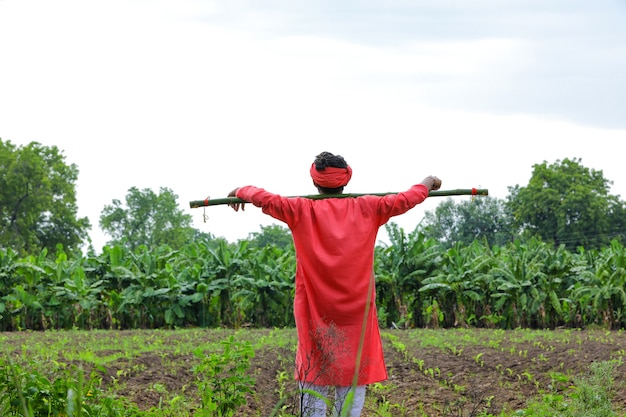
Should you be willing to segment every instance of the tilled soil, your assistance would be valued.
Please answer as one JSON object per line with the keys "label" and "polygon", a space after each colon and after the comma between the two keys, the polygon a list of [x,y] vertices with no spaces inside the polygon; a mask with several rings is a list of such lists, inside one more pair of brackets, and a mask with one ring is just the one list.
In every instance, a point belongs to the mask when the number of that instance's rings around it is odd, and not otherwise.
{"label": "tilled soil", "polygon": [[[368,388],[368,398],[363,416],[380,416],[385,409],[389,416],[439,416],[462,417],[478,416],[481,411],[499,415],[501,411],[511,411],[526,408],[528,400],[539,397],[547,392],[560,394],[570,391],[575,378],[588,375],[592,362],[618,359],[623,356],[626,345],[626,334],[620,333],[608,338],[599,337],[595,334],[576,333],[576,338],[551,344],[531,339],[527,341],[503,342],[496,347],[489,347],[487,341],[483,344],[467,345],[457,349],[425,348],[415,347],[415,339],[406,340],[401,331],[397,333],[400,341],[404,340],[405,351],[399,352],[388,340],[384,339],[385,358],[389,376],[387,381]],[[277,363],[275,351],[264,351],[257,354],[258,388],[260,401],[250,403],[249,413],[261,410],[261,416],[269,415],[270,409],[279,400],[275,393],[277,385],[275,375],[282,364]],[[614,401],[616,409],[626,410],[626,365],[620,364],[615,367],[615,392]],[[295,406],[298,397],[293,397],[291,404]]]}
{"label": "tilled soil", "polygon": [[[501,332],[496,340],[491,331],[471,330],[472,340],[445,345],[423,345],[419,330],[409,331],[385,330],[383,334],[385,360],[389,376],[388,380],[368,387],[366,405],[363,416],[440,416],[463,417],[478,416],[482,411],[498,415],[502,410],[509,411],[526,408],[528,400],[549,393],[571,393],[574,380],[588,373],[593,362],[623,359],[626,347],[626,331],[552,331],[549,338],[529,337],[525,339],[515,332]],[[122,357],[108,363],[104,373],[101,369],[102,383],[145,410],[165,404],[176,395],[182,395],[192,403],[197,395],[193,367],[199,359],[191,353],[181,353],[164,347],[161,353],[151,352],[140,354],[131,358]],[[255,379],[254,393],[247,396],[247,404],[240,409],[236,416],[271,416],[278,409],[297,415],[298,389],[292,375],[295,340],[292,346],[256,348],[248,373]],[[617,409],[626,410],[626,365],[619,362],[615,365],[614,404]],[[8,341],[17,347],[26,342],[28,336],[8,336]],[[99,356],[114,355],[116,350],[98,351]],[[132,337],[133,332],[124,332],[119,337]]]}

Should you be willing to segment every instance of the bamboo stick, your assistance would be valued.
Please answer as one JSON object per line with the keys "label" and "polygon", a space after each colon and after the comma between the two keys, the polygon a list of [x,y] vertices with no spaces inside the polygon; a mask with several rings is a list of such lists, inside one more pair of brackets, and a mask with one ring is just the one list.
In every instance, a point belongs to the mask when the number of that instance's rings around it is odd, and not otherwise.
{"label": "bamboo stick", "polygon": [[[429,191],[429,197],[448,196],[467,195],[488,196],[488,189],[480,189],[472,188],[470,189],[436,190],[438,191]],[[224,205],[234,203],[248,203],[248,202],[236,197],[228,197],[224,198],[198,200],[190,201],[190,208],[196,208],[217,205]],[[394,192],[387,192],[385,193],[350,194],[321,194],[297,196],[291,196],[287,198],[298,198],[296,197],[318,200],[318,199],[359,197],[367,195],[380,196],[395,194]]]}

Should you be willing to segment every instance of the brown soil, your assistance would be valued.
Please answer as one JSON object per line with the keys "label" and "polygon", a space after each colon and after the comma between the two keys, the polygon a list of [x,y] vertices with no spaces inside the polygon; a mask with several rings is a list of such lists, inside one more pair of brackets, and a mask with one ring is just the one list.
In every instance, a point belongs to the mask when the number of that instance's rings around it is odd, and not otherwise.
{"label": "brown soil", "polygon": [[[389,375],[388,381],[368,387],[366,405],[363,416],[440,416],[463,417],[478,416],[481,411],[497,415],[503,410],[510,411],[527,407],[528,400],[549,392],[561,393],[570,391],[574,377],[586,375],[593,361],[604,361],[623,357],[626,346],[626,332],[590,331],[575,331],[571,337],[561,336],[555,341],[530,338],[526,341],[517,336],[514,340],[506,332],[497,344],[487,335],[481,341],[481,330],[472,330],[473,341],[462,346],[444,348],[440,346],[420,347],[418,337],[403,331],[388,331],[407,347],[404,353],[395,349],[388,338],[384,338],[385,359]],[[192,401],[197,393],[192,367],[199,361],[193,354],[178,354],[169,349],[167,354],[145,353],[131,359],[121,358],[110,362],[102,376],[103,383],[111,387],[116,383],[119,388],[117,392],[145,410],[165,404],[178,393]],[[277,405],[287,413],[296,414],[297,386],[292,377],[293,346],[268,349],[256,349],[249,371],[255,380],[255,394],[249,396],[246,406],[241,409],[237,416],[270,416]],[[620,364],[615,367],[615,404],[617,409],[626,410],[626,365]],[[18,349],[25,340],[10,339]],[[553,379],[555,375],[567,376],[566,380],[560,382]],[[116,352],[98,351],[97,356],[107,356]],[[281,385],[278,377],[281,372],[284,377]],[[388,415],[378,411],[387,408]]]}
{"label": "brown soil", "polygon": [[[379,385],[370,386],[363,416],[379,416],[386,403],[389,416],[430,416],[466,417],[477,416],[483,411],[498,415],[503,411],[512,411],[527,407],[527,401],[550,391],[560,393],[570,390],[575,376],[588,376],[591,362],[610,360],[623,356],[626,345],[626,334],[606,339],[578,334],[568,342],[551,345],[542,344],[532,340],[522,343],[503,343],[495,349],[480,345],[463,346],[462,351],[437,348],[414,348],[415,342],[408,339],[400,332],[392,332],[404,342],[408,356],[395,350],[388,341],[384,340],[385,360],[390,378]],[[276,373],[286,365],[277,361],[276,351],[258,352],[255,361],[258,397],[250,402],[248,411],[239,415],[253,415],[260,410],[260,416],[269,416],[272,408],[278,402]],[[621,364],[615,369],[615,409],[626,410],[626,365]],[[568,382],[555,382],[551,375],[569,375]],[[294,396],[289,404],[289,410],[293,412],[298,399]],[[295,390],[298,386],[291,384],[290,389]],[[419,359],[424,359],[420,370]]]}
{"label": "brown soil", "polygon": [[[369,389],[367,405],[362,417],[378,416],[386,404],[390,416],[445,416],[464,417],[475,416],[484,411],[497,415],[503,410],[510,411],[527,407],[527,401],[553,389],[559,393],[570,390],[572,377],[587,375],[591,362],[609,360],[625,353],[619,350],[626,348],[626,334],[613,334],[610,339],[602,337],[603,330],[593,334],[578,333],[568,342],[563,341],[553,344],[546,344],[531,338],[526,342],[504,342],[495,348],[477,344],[462,347],[462,351],[437,347],[419,348],[401,332],[394,332],[407,347],[408,357],[394,349],[390,342],[384,338],[385,359],[390,379]],[[250,370],[256,381],[256,395],[250,397],[246,406],[240,411],[239,416],[270,416],[277,405],[281,404],[286,413],[296,414],[298,400],[297,385],[293,380],[291,372],[292,350],[285,348],[256,350]],[[126,395],[143,408],[157,405],[162,396],[146,388],[152,383],[159,381],[165,384],[168,392],[180,391],[193,380],[189,365],[196,360],[192,357],[175,357],[175,375],[171,374],[172,366],[162,370],[160,358],[148,354],[134,361],[146,365],[144,370],[126,380],[126,388],[119,394]],[[626,365],[619,365],[616,371],[615,406],[626,409],[626,388],[622,383],[626,378]],[[281,371],[287,376],[283,391],[289,394],[281,401],[277,376]],[[569,382],[554,382],[550,372],[570,376]],[[424,361],[420,371],[419,358]]]}

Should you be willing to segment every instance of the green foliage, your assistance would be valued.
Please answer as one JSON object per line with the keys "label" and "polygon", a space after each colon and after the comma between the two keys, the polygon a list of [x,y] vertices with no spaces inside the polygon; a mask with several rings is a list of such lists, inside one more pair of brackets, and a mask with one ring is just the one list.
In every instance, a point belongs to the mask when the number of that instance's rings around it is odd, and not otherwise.
{"label": "green foliage", "polygon": [[35,417],[61,416],[76,417],[118,417],[123,415],[132,416],[134,407],[119,400],[103,397],[100,385],[101,381],[93,372],[88,381],[84,381],[84,373],[82,369],[74,367],[63,368],[55,362],[53,367],[48,366],[48,375],[37,370],[33,363],[20,364],[12,360],[6,354],[6,359],[0,358],[0,415],[8,417],[12,416]]}
{"label": "green foliage", "polygon": [[576,389],[570,409],[570,416],[593,417],[612,417],[617,415],[613,410],[611,401],[614,391],[614,382],[613,373],[615,362],[592,362],[590,369],[590,375],[585,377],[578,378],[576,382]]}
{"label": "green foliage", "polygon": [[[189,326],[214,327],[281,327],[294,325],[293,310],[295,255],[293,247],[283,250],[275,246],[252,248],[245,239],[234,245],[222,240],[191,242],[177,251],[165,245],[149,249],[144,245],[132,250],[125,246],[105,246],[103,253],[71,254],[59,247],[52,256],[44,249],[37,255],[21,256],[11,249],[0,249],[0,330],[175,328]],[[601,250],[569,252],[563,244],[559,247],[534,239],[490,247],[476,241],[469,245],[458,244],[446,250],[419,231],[407,234],[392,223],[388,230],[394,244],[375,248],[378,319],[382,327],[447,327],[554,328],[558,326],[578,327],[596,325],[610,329],[626,328],[626,248],[617,240]]]}
{"label": "green foliage", "polygon": [[610,328],[618,328],[626,324],[626,251],[624,246],[613,240],[610,247],[596,254],[591,265],[581,273],[581,280],[574,285],[572,293],[574,299],[580,300],[583,313],[588,317],[600,313],[596,318],[603,325]]}
{"label": "green foliage", "polygon": [[425,278],[434,274],[436,270],[436,260],[440,253],[440,248],[436,240],[428,239],[422,231],[416,230],[408,235],[393,222],[385,226],[391,242],[390,246],[378,246],[375,250],[375,269],[377,292],[377,299],[382,307],[381,312],[384,327],[408,327],[413,326],[424,327],[424,318],[422,313],[425,301],[419,291]]}
{"label": "green foliage", "polygon": [[249,258],[249,262],[247,270],[233,280],[234,287],[239,289],[232,296],[239,301],[239,305],[248,310],[252,315],[252,324],[259,327],[265,327],[276,326],[281,327],[295,324],[292,309],[285,309],[285,305],[291,305],[294,294],[294,283],[293,274],[295,274],[295,254],[293,250],[283,251],[274,246],[266,246],[261,249],[253,251],[253,256]]}
{"label": "green foliage", "polygon": [[[35,411],[44,416],[125,417],[163,417],[216,416],[223,400],[222,415],[295,416],[301,392],[300,385],[293,378],[293,359],[297,342],[296,329],[187,329],[124,332],[110,331],[77,331],[13,332],[0,334],[0,416],[34,416]],[[610,402],[623,413],[623,382],[624,333],[620,331],[557,329],[552,330],[417,329],[404,331],[382,330],[381,335],[391,357],[388,381],[368,386],[364,414],[387,416],[497,416],[618,417],[610,408]],[[409,369],[415,385],[408,387],[401,379]],[[414,397],[416,392],[437,392],[437,398],[429,397]],[[518,400],[528,400],[526,409],[520,410]],[[591,351],[597,361],[588,368]],[[425,384],[424,378],[414,378],[417,372],[431,382]]]}
{"label": "green foliage", "polygon": [[460,243],[444,252],[440,260],[440,268],[433,274],[423,280],[423,285],[419,291],[430,296],[431,302],[437,306],[443,313],[443,323],[430,321],[435,327],[442,323],[444,327],[466,326],[472,324],[472,317],[482,317],[485,313],[485,302],[491,295],[489,272],[495,267],[495,259],[488,250],[475,241],[465,247]]}
{"label": "green foliage", "polygon": [[256,248],[262,248],[268,246],[272,246],[277,247],[283,250],[287,250],[293,247],[293,241],[291,233],[288,228],[278,225],[272,225],[266,226],[260,225],[261,232],[254,232],[249,234],[248,239],[250,242],[250,246]]}
{"label": "green foliage", "polygon": [[5,142],[0,139],[0,247],[10,247],[22,254],[35,253],[44,248],[52,251],[59,243],[71,251],[78,250],[83,243],[91,226],[88,219],[77,217],[78,208],[76,202],[75,182],[78,176],[78,170],[75,164],[67,164],[61,151],[55,146],[47,147],[35,142],[17,147],[9,141]]}
{"label": "green foliage", "polygon": [[232,335],[226,340],[222,341],[223,352],[205,356],[203,350],[197,350],[193,353],[201,359],[201,363],[194,367],[193,371],[197,378],[196,383],[200,391],[202,405],[201,410],[195,413],[195,417],[219,417],[233,416],[238,409],[246,403],[246,395],[253,392],[254,379],[247,374],[254,351],[250,342],[244,342],[235,341]]}
{"label": "green foliage", "polygon": [[508,322],[507,328],[528,327],[535,323],[530,322],[536,318],[545,301],[546,293],[540,290],[538,283],[545,280],[545,276],[543,258],[546,252],[545,244],[536,240],[532,240],[527,244],[522,244],[518,241],[513,243],[514,250],[509,251],[509,257],[504,259],[493,271],[494,279],[494,292],[491,297],[497,300],[495,304],[496,311],[503,311],[505,316],[514,321]]}
{"label": "green foliage", "polygon": [[513,215],[517,226],[530,236],[538,236],[544,241],[554,243],[556,247],[564,243],[568,249],[574,250],[582,246],[588,249],[604,247],[612,239],[623,235],[624,229],[615,228],[624,226],[624,203],[619,201],[618,197],[608,194],[612,182],[604,178],[602,171],[587,168],[582,165],[580,159],[564,159],[553,164],[543,163],[534,165],[531,179],[526,187],[509,187],[510,193],[507,204]]}
{"label": "green foliage", "polygon": [[152,248],[163,245],[178,249],[191,241],[196,234],[195,230],[192,226],[192,217],[181,210],[176,202],[178,197],[172,190],[162,187],[157,195],[152,189],[139,190],[135,187],[131,187],[126,195],[125,206],[120,200],[114,199],[111,205],[105,206],[100,215],[100,226],[105,233],[109,234],[112,238],[110,245],[123,244],[132,249],[137,248],[142,245]]}
{"label": "green foliage", "polygon": [[428,236],[437,240],[446,248],[450,248],[457,244],[468,245],[475,241],[485,242],[488,246],[503,245],[513,240],[516,234],[512,222],[513,218],[506,208],[504,200],[490,197],[481,197],[468,200],[455,201],[451,197],[438,204],[434,211],[426,211],[420,226]]}
{"label": "green foliage", "polygon": [[615,366],[622,364],[615,361],[591,362],[589,375],[575,378],[574,392],[570,395],[551,393],[544,395],[540,401],[531,401],[527,409],[517,412],[515,416],[540,417],[546,416],[557,417],[619,417],[611,402],[615,389],[615,383],[613,375]]}

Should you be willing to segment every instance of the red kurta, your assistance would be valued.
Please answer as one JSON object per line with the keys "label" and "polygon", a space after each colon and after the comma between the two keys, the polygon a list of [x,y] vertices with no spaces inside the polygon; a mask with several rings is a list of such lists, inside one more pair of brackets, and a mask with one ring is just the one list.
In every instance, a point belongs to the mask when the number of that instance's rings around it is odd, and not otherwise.
{"label": "red kurta", "polygon": [[[373,276],[374,248],[378,231],[391,217],[404,213],[426,199],[429,191],[426,186],[419,184],[411,187],[408,191],[386,196],[364,196],[353,198],[332,198],[317,200],[302,198],[287,198],[252,186],[240,187],[236,196],[261,208],[263,212],[286,223],[292,232],[296,254],[297,265],[295,281],[294,313],[298,335],[295,379],[319,385],[349,386],[353,383],[359,341],[362,330],[369,284]],[[359,371],[358,385],[369,384],[387,379],[375,305],[375,289],[373,284]]]}

